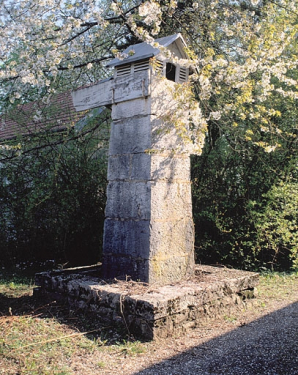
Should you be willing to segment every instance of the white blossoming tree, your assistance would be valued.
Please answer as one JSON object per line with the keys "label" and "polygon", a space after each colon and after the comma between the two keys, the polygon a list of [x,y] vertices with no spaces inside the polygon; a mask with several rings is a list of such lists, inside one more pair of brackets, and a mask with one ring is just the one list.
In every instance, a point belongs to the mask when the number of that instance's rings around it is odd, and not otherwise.
{"label": "white blossoming tree", "polygon": [[[237,136],[252,142],[270,152],[279,147],[279,137],[288,135],[276,125],[275,118],[281,115],[280,110],[276,108],[273,97],[297,100],[297,82],[295,72],[297,65],[296,36],[297,1],[283,0],[276,1],[222,0],[193,2],[188,0],[179,2],[173,0],[157,1],[123,1],[83,0],[78,3],[73,0],[20,0],[16,1],[2,0],[0,18],[0,57],[1,111],[5,112],[13,105],[42,97],[44,101],[52,93],[93,82],[108,75],[103,63],[129,44],[143,39],[151,43],[156,35],[182,32],[191,48],[188,52],[191,63],[198,68],[198,74],[193,76],[200,108],[197,112],[206,121],[229,125]],[[241,123],[245,120],[245,130]],[[263,136],[268,133],[271,137]]]}
{"label": "white blossoming tree", "polygon": [[[154,38],[181,32],[190,48],[186,51],[190,59],[182,63],[195,66],[197,73],[191,76],[193,91],[187,86],[179,88],[182,110],[184,102],[190,101],[186,107],[193,109],[191,121],[200,142],[206,135],[206,143],[193,184],[208,180],[204,166],[208,165],[208,172],[217,167],[221,172],[215,172],[222,177],[219,186],[226,185],[229,190],[227,206],[210,215],[218,230],[225,234],[232,233],[231,229],[223,219],[235,196],[235,208],[241,202],[265,193],[275,181],[269,176],[262,186],[258,181],[267,173],[266,169],[277,170],[276,178],[287,175],[280,165],[297,166],[297,160],[291,156],[296,152],[297,134],[297,104],[298,94],[297,57],[298,0],[203,0],[199,1],[151,0],[82,0],[78,2],[71,0],[0,0],[0,109],[2,117],[21,104],[35,100],[42,101],[46,107],[54,94],[94,82],[109,75],[104,63],[114,56],[120,56],[126,46],[143,40],[154,44]],[[20,155],[35,147],[26,143],[19,143],[12,155]],[[254,176],[254,186],[245,178],[257,163],[259,167]],[[208,158],[214,150],[223,157],[218,165]],[[41,119],[38,107],[32,114],[36,120]],[[235,235],[231,247],[240,249]],[[248,185],[253,192],[250,197],[246,194]],[[9,151],[1,146],[5,156]],[[181,121],[181,126],[187,126],[186,121]],[[208,192],[213,189],[207,186]]]}

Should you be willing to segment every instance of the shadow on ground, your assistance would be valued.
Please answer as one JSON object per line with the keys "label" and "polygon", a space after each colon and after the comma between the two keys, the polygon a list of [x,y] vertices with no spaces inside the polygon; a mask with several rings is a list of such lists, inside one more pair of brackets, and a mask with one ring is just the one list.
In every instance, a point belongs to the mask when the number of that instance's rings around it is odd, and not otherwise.
{"label": "shadow on ground", "polygon": [[82,312],[70,310],[68,305],[62,301],[56,300],[52,298],[44,296],[42,298],[39,296],[25,295],[18,297],[8,297],[0,293],[0,317],[11,316],[29,316],[41,318],[52,318],[57,320],[60,324],[64,324],[78,331],[86,333],[86,336],[93,340],[99,337],[105,339],[105,345],[113,344],[119,341],[128,339],[128,333],[121,327],[113,327],[102,324],[95,314],[89,312],[85,314]]}
{"label": "shadow on ground", "polygon": [[[217,337],[193,348],[133,374],[134,375],[244,375],[298,375],[298,301],[276,311],[250,323],[225,334]],[[29,315],[41,318],[54,318],[60,322],[83,332],[93,331],[89,339],[105,335],[108,344],[128,337],[127,332],[122,332],[116,327],[105,327],[97,320],[95,315],[78,313],[69,310],[68,306],[55,300],[26,295],[18,298],[11,298],[0,294],[0,316],[19,315]]]}
{"label": "shadow on ground", "polygon": [[195,375],[199,374],[228,375],[298,375],[298,301],[286,307],[276,311],[250,323],[193,348],[178,355],[170,358],[144,370],[133,374],[135,375]]}

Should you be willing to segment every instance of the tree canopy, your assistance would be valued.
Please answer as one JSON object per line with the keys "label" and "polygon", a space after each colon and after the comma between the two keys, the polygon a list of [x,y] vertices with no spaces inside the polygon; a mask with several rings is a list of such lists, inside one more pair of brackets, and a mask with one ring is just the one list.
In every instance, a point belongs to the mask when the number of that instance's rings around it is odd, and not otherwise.
{"label": "tree canopy", "polygon": [[[297,106],[298,92],[297,57],[298,0],[203,0],[199,1],[151,0],[110,1],[100,0],[0,0],[0,99],[1,127],[6,127],[5,118],[32,101],[44,104],[42,112],[38,106],[31,109],[31,117],[40,117],[56,94],[95,82],[112,74],[105,64],[115,56],[122,58],[124,47],[143,41],[154,44],[156,38],[180,32],[186,41],[188,60],[180,63],[194,66],[196,73],[191,76],[192,90],[182,85],[180,90],[181,108],[189,101],[196,104],[192,124],[199,140],[206,139],[202,155],[193,158],[193,183],[194,213],[199,261],[224,262],[248,268],[278,264],[286,267],[297,265],[294,232],[298,221],[294,213],[296,201],[291,202],[291,194],[297,190]],[[58,141],[43,136],[31,142],[28,138],[14,145],[0,144],[2,161],[10,160],[10,171],[17,181],[22,174],[17,173],[15,156],[22,163],[28,163],[30,152],[36,156],[43,146],[47,152],[55,150],[55,160],[72,162],[66,144],[71,140],[72,150],[79,150],[78,144],[89,144],[89,138],[100,126],[101,120],[90,123],[82,135],[69,131]],[[57,187],[55,174],[49,174],[49,184],[53,192]],[[104,190],[104,181],[98,176],[101,183],[92,187],[94,200],[96,189]],[[91,168],[95,177],[94,160],[87,157],[83,159]],[[100,141],[92,146],[92,152],[104,145]],[[78,155],[80,160],[85,145]],[[60,242],[65,234],[67,230],[61,233]],[[60,156],[65,145],[65,155]],[[7,184],[2,192],[7,193]],[[41,207],[38,198],[35,204]],[[281,203],[275,206],[274,199]],[[44,154],[41,159],[46,165]],[[91,187],[83,184],[87,190]]]}
{"label": "tree canopy", "polygon": [[181,31],[190,47],[188,51],[190,63],[198,67],[198,74],[193,76],[201,109],[198,115],[220,128],[228,128],[229,140],[233,145],[244,140],[270,152],[280,147],[282,140],[295,137],[294,126],[281,127],[279,118],[284,114],[279,102],[291,103],[297,99],[297,79],[296,75],[297,61],[296,35],[297,31],[297,1],[284,0],[272,1],[226,0],[204,1],[114,1],[82,0],[78,2],[71,0],[15,1],[1,0],[0,32],[0,64],[1,108],[3,113],[13,105],[39,98],[45,99],[52,93],[93,82],[109,74],[105,67],[105,62],[115,55],[120,55],[124,47],[141,40],[154,44],[154,37]]}

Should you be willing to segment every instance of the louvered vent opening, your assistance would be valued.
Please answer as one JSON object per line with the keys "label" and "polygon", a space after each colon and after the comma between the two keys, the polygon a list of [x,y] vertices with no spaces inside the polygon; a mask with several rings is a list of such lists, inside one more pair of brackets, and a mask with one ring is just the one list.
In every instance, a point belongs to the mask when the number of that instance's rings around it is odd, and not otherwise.
{"label": "louvered vent opening", "polygon": [[185,68],[180,67],[179,78],[179,82],[186,82],[187,80],[187,69]]}
{"label": "louvered vent opening", "polygon": [[149,69],[149,60],[145,60],[145,61],[136,62],[134,65],[134,70],[135,72],[144,71]]}
{"label": "louvered vent opening", "polygon": [[131,72],[131,64],[128,64],[120,66],[117,68],[117,77],[125,76],[130,74]]}
{"label": "louvered vent opening", "polygon": [[154,68],[156,73],[162,75],[163,75],[163,62],[159,60],[156,60],[154,64]]}

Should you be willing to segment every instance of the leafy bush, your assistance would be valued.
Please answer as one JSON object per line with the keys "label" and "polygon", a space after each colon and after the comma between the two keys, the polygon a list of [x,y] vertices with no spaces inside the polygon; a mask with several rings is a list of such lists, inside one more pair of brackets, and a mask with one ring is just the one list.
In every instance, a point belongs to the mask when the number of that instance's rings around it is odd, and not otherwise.
{"label": "leafy bush", "polygon": [[[297,266],[297,208],[298,204],[297,191],[296,153],[285,150],[269,154],[257,148],[250,147],[237,152],[231,148],[224,137],[219,137],[213,145],[209,136],[206,143],[203,154],[198,157],[193,157],[192,166],[193,194],[193,212],[196,232],[196,250],[197,262],[208,264],[214,264],[218,263],[244,269],[256,270],[262,268],[280,270],[287,270]],[[291,179],[295,182],[290,183],[282,182]]]}
{"label": "leafy bush", "polygon": [[50,144],[42,148],[35,148],[31,140],[32,152],[10,159],[3,161],[0,170],[0,262],[13,264],[20,261],[53,259],[58,262],[70,265],[77,265],[90,264],[98,261],[100,257],[104,217],[106,178],[106,152],[108,135],[93,131],[83,137],[77,137],[73,140],[54,146]]}
{"label": "leafy bush", "polygon": [[272,187],[264,196],[263,204],[258,204],[255,202],[251,202],[252,206],[252,212],[255,219],[255,223],[257,234],[257,241],[254,250],[254,255],[259,258],[262,253],[271,254],[272,260],[272,264],[281,263],[294,269],[298,269],[298,183],[282,183]]}

